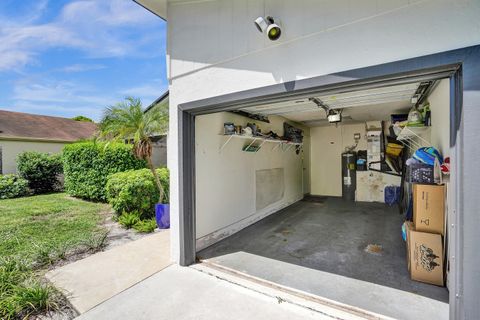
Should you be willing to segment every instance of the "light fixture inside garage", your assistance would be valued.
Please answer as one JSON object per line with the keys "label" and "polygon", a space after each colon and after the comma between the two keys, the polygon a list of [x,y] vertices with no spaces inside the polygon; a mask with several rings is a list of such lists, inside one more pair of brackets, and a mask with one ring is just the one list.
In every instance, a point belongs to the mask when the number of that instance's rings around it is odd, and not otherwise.
{"label": "light fixture inside garage", "polygon": [[262,33],[266,33],[269,40],[275,41],[279,39],[281,35],[282,32],[280,26],[276,23],[275,22],[273,17],[269,16],[265,17],[259,17],[255,19],[254,23],[258,30]]}

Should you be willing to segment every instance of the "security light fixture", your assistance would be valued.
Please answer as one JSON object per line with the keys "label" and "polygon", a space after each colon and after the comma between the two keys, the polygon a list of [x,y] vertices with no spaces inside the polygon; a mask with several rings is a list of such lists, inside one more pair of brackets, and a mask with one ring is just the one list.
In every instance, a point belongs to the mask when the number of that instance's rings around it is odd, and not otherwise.
{"label": "security light fixture", "polygon": [[255,19],[254,23],[258,30],[262,33],[266,33],[268,38],[272,41],[278,40],[280,37],[282,32],[280,27],[274,20],[271,16],[266,16],[268,17],[259,17]]}

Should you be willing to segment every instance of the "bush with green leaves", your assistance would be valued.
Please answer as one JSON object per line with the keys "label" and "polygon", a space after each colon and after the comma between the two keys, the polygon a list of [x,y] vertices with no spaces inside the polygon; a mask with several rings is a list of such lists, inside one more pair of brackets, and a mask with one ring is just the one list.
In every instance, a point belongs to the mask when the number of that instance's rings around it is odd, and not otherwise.
{"label": "bush with green leaves", "polygon": [[136,223],[133,227],[137,232],[144,233],[151,233],[157,228],[157,224],[155,219],[153,217],[152,219],[142,220]]}
{"label": "bush with green leaves", "polygon": [[138,223],[141,221],[138,212],[134,212],[128,213],[125,212],[119,216],[118,220],[119,224],[126,228],[127,229],[129,229],[133,227]]}
{"label": "bush with green leaves", "polygon": [[56,190],[59,186],[58,176],[63,173],[63,166],[61,154],[54,154],[31,151],[21,153],[17,157],[17,164],[18,174],[23,178],[27,180],[30,188],[37,194],[41,193],[50,192]]}
{"label": "bush with green leaves", "polygon": [[[108,180],[106,187],[106,193],[108,202],[112,205],[113,209],[118,213],[135,211],[139,213],[141,219],[148,219],[153,217],[155,212],[155,205],[159,200],[159,191],[151,171],[147,169],[123,172],[111,175]],[[165,192],[164,203],[168,203],[169,185],[169,172],[167,168],[156,169]]]}
{"label": "bush with green leaves", "polygon": [[91,123],[95,122],[91,119],[87,117],[81,115],[77,116],[76,116],[71,119],[73,120],[81,122],[93,122]]}
{"label": "bush with green leaves", "polygon": [[145,160],[140,160],[136,159],[132,152],[132,146],[121,143],[103,143],[92,141],[90,142],[81,142],[68,145],[63,149],[64,169],[64,183],[65,191],[72,196],[95,201],[106,201],[105,187],[109,176],[116,173],[131,170],[145,168],[146,164]]}
{"label": "bush with green leaves", "polygon": [[29,191],[28,185],[28,181],[22,178],[17,175],[11,174],[5,175],[0,175],[0,199],[6,199],[20,197],[28,195]]}

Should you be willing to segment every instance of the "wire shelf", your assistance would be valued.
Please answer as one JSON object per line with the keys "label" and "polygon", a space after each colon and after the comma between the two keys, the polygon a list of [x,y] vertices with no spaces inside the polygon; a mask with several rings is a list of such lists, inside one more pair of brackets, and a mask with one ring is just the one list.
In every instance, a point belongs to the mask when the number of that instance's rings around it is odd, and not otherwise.
{"label": "wire shelf", "polygon": [[402,130],[397,137],[397,140],[402,142],[413,151],[422,147],[429,146],[431,145],[431,142],[424,137],[426,136],[430,137],[430,132],[431,126],[417,127],[411,127],[405,126]]}
{"label": "wire shelf", "polygon": [[[247,140],[251,140],[251,141],[246,148],[247,151],[255,142],[260,142],[257,151],[253,152],[255,153],[259,151],[261,146],[262,146],[266,143],[274,143],[278,145],[273,148],[273,150],[280,149],[284,151],[288,151],[293,146],[299,147],[303,146],[303,143],[298,143],[292,142],[287,140],[275,139],[259,136],[251,136],[235,134],[228,135],[220,134],[224,137],[228,137],[219,149],[220,154],[223,150],[233,138],[243,139]],[[288,148],[284,148],[285,145]]]}

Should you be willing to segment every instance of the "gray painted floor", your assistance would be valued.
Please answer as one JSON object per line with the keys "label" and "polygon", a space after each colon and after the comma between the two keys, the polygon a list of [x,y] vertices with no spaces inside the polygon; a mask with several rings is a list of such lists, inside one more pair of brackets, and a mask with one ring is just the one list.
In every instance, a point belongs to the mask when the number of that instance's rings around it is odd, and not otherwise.
{"label": "gray painted floor", "polygon": [[[444,302],[448,302],[448,291],[444,288],[418,282],[411,280],[406,265],[406,252],[405,245],[401,237],[401,227],[403,220],[396,207],[391,207],[378,203],[348,203],[338,198],[324,198],[317,201],[301,201],[277,213],[270,216],[224,240],[200,252],[198,256],[203,259],[212,259],[238,252],[244,252],[301,266],[418,294],[427,297]],[[365,248],[370,244],[382,245],[382,250],[379,254],[366,253]],[[310,292],[316,294],[315,288],[309,288]],[[291,280],[302,276],[292,275]],[[319,286],[318,291],[324,290]],[[295,287],[292,281],[291,286]]]}

